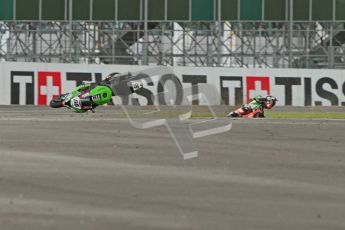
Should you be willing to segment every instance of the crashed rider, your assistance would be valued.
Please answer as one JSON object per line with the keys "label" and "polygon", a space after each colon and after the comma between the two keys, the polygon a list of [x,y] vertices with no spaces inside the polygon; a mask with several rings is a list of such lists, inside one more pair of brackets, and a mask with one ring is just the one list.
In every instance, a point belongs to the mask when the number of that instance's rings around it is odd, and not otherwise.
{"label": "crashed rider", "polygon": [[142,88],[143,88],[143,82],[136,79],[129,73],[123,75],[115,74],[110,75],[104,80],[99,83],[91,83],[83,84],[75,88],[71,93],[63,94],[59,98],[53,99],[50,103],[50,107],[55,108],[66,107],[73,111],[77,113],[83,113],[89,110],[93,111],[95,107],[106,104],[112,101],[112,96],[127,96]]}
{"label": "crashed rider", "polygon": [[[272,96],[268,96],[264,97],[260,95],[256,96],[256,98],[255,96],[249,104],[243,104],[242,107],[243,111],[247,112],[248,113],[252,112],[259,108],[261,108],[262,112],[262,115],[264,115],[264,109],[272,109],[275,105],[277,100],[276,97]],[[231,112],[227,115],[229,117],[235,112]]]}

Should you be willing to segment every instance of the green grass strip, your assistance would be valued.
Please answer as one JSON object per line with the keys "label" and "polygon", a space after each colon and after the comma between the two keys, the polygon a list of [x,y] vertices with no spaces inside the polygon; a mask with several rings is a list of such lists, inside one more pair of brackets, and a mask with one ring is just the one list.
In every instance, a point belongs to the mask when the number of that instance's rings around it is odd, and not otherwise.
{"label": "green grass strip", "polygon": [[273,112],[266,112],[265,115],[268,118],[273,118],[292,119],[345,119],[345,113],[333,112],[275,112],[271,111]]}

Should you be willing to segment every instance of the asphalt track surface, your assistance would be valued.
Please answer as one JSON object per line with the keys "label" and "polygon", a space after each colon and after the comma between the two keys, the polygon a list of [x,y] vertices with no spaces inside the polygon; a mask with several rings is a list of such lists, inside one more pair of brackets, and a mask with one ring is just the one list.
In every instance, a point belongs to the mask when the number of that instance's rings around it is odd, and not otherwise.
{"label": "asphalt track surface", "polygon": [[71,229],[75,230],[102,229],[221,229],[306,230],[345,229],[345,120],[233,120],[233,128],[229,132],[194,140],[199,152],[199,158],[183,160],[165,127],[160,127],[143,130],[134,128],[117,112],[118,108],[99,109],[96,114],[82,115],[73,114],[68,111],[34,107],[0,107],[0,230],[10,230]]}

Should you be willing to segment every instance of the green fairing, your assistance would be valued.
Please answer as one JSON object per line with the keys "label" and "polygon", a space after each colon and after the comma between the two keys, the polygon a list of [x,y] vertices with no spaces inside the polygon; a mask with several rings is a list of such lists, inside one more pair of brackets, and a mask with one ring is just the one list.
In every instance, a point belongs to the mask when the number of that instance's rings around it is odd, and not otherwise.
{"label": "green fairing", "polygon": [[252,101],[250,102],[248,106],[253,110],[255,110],[261,106],[261,102],[260,104],[257,100],[261,99],[259,98],[263,98],[263,97],[259,95],[259,96],[254,97]]}
{"label": "green fairing", "polygon": [[90,95],[92,98],[92,102],[96,105],[102,105],[107,103],[111,101],[112,99],[112,91],[108,86],[104,86],[101,85],[97,86],[90,91]]}
{"label": "green fairing", "polygon": [[[107,86],[102,85],[98,85],[96,86],[90,90],[89,94],[92,100],[93,106],[95,107],[101,105],[103,105],[111,101],[112,101],[112,90]],[[91,84],[84,84],[75,88],[71,93],[65,101],[69,101],[75,97],[78,97],[81,91],[88,90],[91,86]],[[71,107],[71,109],[78,113],[82,113],[86,112],[85,110]]]}
{"label": "green fairing", "polygon": [[87,89],[92,85],[90,84],[84,84],[82,85],[81,85],[75,88],[65,100],[65,101],[69,101],[73,98],[77,96],[79,96],[80,92]]}
{"label": "green fairing", "polygon": [[74,92],[78,93],[89,88],[91,85],[90,83],[86,83],[88,84],[83,84],[75,88],[72,92],[73,94]]}

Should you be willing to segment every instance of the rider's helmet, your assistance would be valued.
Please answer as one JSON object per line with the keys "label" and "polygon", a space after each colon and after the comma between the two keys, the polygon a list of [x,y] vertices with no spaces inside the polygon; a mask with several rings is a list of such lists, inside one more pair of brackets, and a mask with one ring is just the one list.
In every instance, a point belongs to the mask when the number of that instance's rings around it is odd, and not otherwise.
{"label": "rider's helmet", "polygon": [[49,105],[51,106],[49,107],[56,108],[60,108],[65,106],[65,100],[68,95],[69,94],[65,94],[61,95],[57,97],[55,97],[51,100]]}
{"label": "rider's helmet", "polygon": [[269,95],[267,97],[266,95],[266,100],[271,102],[276,101],[277,101],[277,98],[273,96]]}
{"label": "rider's helmet", "polygon": [[59,108],[64,107],[64,105],[63,101],[61,101],[51,100],[49,105],[50,105],[51,108]]}
{"label": "rider's helmet", "polygon": [[269,95],[270,96],[266,96],[265,108],[266,107],[268,109],[270,109],[275,106],[276,102],[277,101],[278,101],[276,97]]}

